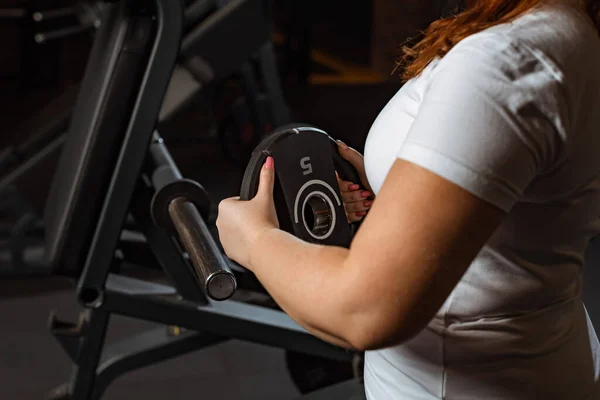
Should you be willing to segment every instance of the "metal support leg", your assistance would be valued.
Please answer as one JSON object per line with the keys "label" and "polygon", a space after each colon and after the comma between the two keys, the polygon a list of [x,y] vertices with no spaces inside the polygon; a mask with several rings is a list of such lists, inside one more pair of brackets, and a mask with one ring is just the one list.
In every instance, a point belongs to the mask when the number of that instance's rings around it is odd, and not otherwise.
{"label": "metal support leg", "polygon": [[[103,345],[109,314],[105,312],[98,316],[99,311],[93,310],[94,314],[90,320],[81,319],[78,324],[61,323],[52,317],[55,332],[60,330],[62,337],[57,337],[67,352],[78,366],[74,371],[70,384],[60,386],[49,395],[51,400],[99,400],[112,382],[128,372],[223,342],[230,339],[223,337],[206,333],[178,329],[176,334],[163,326],[145,331],[139,334],[129,337],[106,346]],[[81,330],[89,334],[78,337]]]}
{"label": "metal support leg", "polygon": [[112,381],[130,371],[180,356],[184,354],[222,342],[228,339],[209,334],[187,331],[175,336],[169,334],[164,326],[126,339],[107,348],[107,354],[103,356],[103,360],[97,371],[96,379],[91,400],[99,400]]}
{"label": "metal support leg", "polygon": [[199,306],[181,299],[171,297],[138,295],[132,296],[116,288],[104,291],[103,309],[125,316],[166,325],[176,325],[192,330],[206,332],[215,335],[269,346],[340,361],[352,361],[355,353],[324,342],[312,335],[292,320],[283,312],[233,301],[219,302],[211,302],[209,306]]}
{"label": "metal support leg", "polygon": [[110,313],[100,310],[91,310],[85,334],[82,339],[79,355],[76,365],[73,371],[69,388],[70,399],[75,400],[88,400],[92,394],[95,382],[97,368],[99,363],[108,326]]}

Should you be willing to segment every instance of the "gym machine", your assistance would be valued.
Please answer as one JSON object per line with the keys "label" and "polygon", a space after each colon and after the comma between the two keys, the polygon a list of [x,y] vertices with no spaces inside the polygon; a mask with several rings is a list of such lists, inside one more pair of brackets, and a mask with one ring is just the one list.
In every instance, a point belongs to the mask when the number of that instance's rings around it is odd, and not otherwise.
{"label": "gym machine", "polygon": [[[48,179],[39,178],[40,174],[53,169],[65,137],[64,133],[68,127],[72,105],[75,101],[79,89],[75,86],[68,89],[40,112],[37,117],[23,124],[15,134],[16,138],[34,132],[23,143],[5,148],[0,154],[0,216],[4,219],[0,227],[0,239],[2,243],[0,275],[25,276],[44,275],[48,272],[43,263],[43,224],[39,216],[45,201],[36,193],[49,191]],[[35,182],[34,188],[26,182]]]}
{"label": "gym machine", "polygon": [[[258,7],[253,1],[213,0],[196,0],[187,4],[184,15],[184,34],[178,59],[160,113],[161,126],[167,125],[177,114],[191,105],[194,98],[239,71],[244,83],[246,96],[239,99],[232,105],[231,111],[220,126],[219,139],[224,152],[242,164],[262,135],[256,134],[242,144],[239,132],[248,124],[260,132],[269,131],[269,126],[278,126],[289,122],[290,114],[282,94],[271,39],[271,18],[268,5]],[[0,253],[0,262],[7,267],[0,268],[0,274],[29,276],[48,273],[48,268],[40,257],[44,251],[42,240],[44,229],[39,210],[43,210],[43,201],[31,202],[37,196],[26,196],[29,188],[22,183],[24,176],[32,176],[42,170],[53,168],[64,141],[76,95],[79,90],[77,86],[68,90],[54,101],[32,121],[21,128],[25,132],[37,132],[22,145],[5,149],[0,155],[0,203],[0,214],[11,217],[12,221],[0,228],[0,237],[6,250]],[[40,21],[77,12],[76,16],[90,11],[93,16],[79,17],[83,21],[96,21],[80,26],[100,28],[103,5],[85,2],[82,6],[33,14]],[[121,245],[129,247],[139,242],[135,227],[130,226]],[[239,35],[240,26],[251,27],[245,35]],[[62,32],[75,32],[74,28],[63,28]],[[55,33],[45,35],[57,39],[60,35]],[[255,65],[260,71],[260,77],[255,76]]]}
{"label": "gym machine", "polygon": [[58,39],[62,39],[74,35],[93,31],[100,24],[102,5],[92,1],[78,2],[75,6],[55,9],[47,9],[53,2],[46,0],[25,0],[21,8],[0,8],[0,23],[16,22],[19,29],[19,39],[20,61],[18,80],[21,88],[56,87],[59,79],[60,58],[59,56],[61,47]]}
{"label": "gym machine", "polygon": [[[282,312],[230,300],[239,282],[208,231],[205,220],[208,204],[206,194],[198,183],[183,179],[156,129],[156,123],[177,58],[183,27],[183,10],[180,2],[169,0],[119,0],[108,5],[104,23],[97,32],[90,58],[52,185],[44,215],[48,263],[54,274],[70,277],[77,282],[76,297],[86,309],[77,323],[62,321],[52,314],[50,331],[75,363],[71,381],[52,392],[52,399],[98,399],[111,382],[126,372],[231,339],[243,340],[342,361],[353,360],[353,353],[321,341],[303,329]],[[169,279],[170,284],[159,284],[112,273],[110,267],[121,262],[114,254],[126,220],[130,213],[150,245],[153,255]],[[158,328],[105,346],[105,336],[110,319],[113,314],[154,322]],[[327,398],[343,398],[361,388],[359,383],[351,382],[331,389]],[[181,333],[173,334],[165,326],[182,327]],[[263,7],[263,0],[248,0],[256,7]]]}
{"label": "gym machine", "polygon": [[0,8],[0,24],[4,26],[15,26],[15,37],[18,41],[18,64],[15,66],[14,71],[8,77],[12,82],[17,83],[19,88],[28,88],[44,86],[54,86],[57,80],[58,64],[58,48],[54,45],[42,49],[35,44],[34,37],[38,32],[39,26],[31,17],[38,6],[44,6],[43,0],[29,0],[25,2],[24,7]]}
{"label": "gym machine", "polygon": [[[24,8],[12,8],[0,9],[0,20],[24,20],[36,24],[37,29],[32,38],[38,44],[44,43],[95,29],[99,27],[101,21],[103,4],[91,1],[82,1],[71,7],[42,10],[36,10]],[[56,29],[48,27],[47,24],[61,19],[74,19],[75,23]]]}

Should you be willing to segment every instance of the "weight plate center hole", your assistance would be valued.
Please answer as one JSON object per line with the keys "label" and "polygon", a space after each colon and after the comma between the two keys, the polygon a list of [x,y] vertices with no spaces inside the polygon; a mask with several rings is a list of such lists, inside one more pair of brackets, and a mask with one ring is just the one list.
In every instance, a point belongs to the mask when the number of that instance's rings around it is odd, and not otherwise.
{"label": "weight plate center hole", "polygon": [[333,222],[333,213],[328,202],[321,196],[317,194],[312,194],[307,200],[303,211],[306,228],[316,236],[323,236],[327,234],[331,227]]}

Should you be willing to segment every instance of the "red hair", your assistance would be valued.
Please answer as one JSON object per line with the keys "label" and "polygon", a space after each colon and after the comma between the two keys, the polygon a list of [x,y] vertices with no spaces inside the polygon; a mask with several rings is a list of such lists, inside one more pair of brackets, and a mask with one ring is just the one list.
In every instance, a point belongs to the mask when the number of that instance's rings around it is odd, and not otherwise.
{"label": "red hair", "polygon": [[[467,0],[467,4],[464,10],[460,12],[456,12],[453,16],[435,21],[428,28],[417,43],[413,45],[403,45],[402,54],[397,66],[401,71],[401,76],[405,82],[417,76],[436,58],[444,56],[460,41],[469,36],[493,26],[508,22],[520,16],[539,4],[544,0]],[[588,13],[600,31],[600,0],[586,0]]]}

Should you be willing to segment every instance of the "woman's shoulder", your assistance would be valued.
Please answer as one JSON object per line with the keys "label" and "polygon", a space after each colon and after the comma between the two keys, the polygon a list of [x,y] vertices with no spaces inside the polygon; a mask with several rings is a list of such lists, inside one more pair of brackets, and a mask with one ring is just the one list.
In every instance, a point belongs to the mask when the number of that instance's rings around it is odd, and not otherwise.
{"label": "woman's shoulder", "polygon": [[[491,27],[467,37],[456,45],[448,54],[446,63],[455,62],[465,59],[470,63],[484,63],[496,69],[519,75],[542,69],[546,70],[550,76],[562,81],[566,75],[580,76],[580,70],[600,66],[600,36],[592,22],[585,14],[570,7],[554,6],[537,8],[511,22]],[[589,64],[581,61],[588,60]]]}

